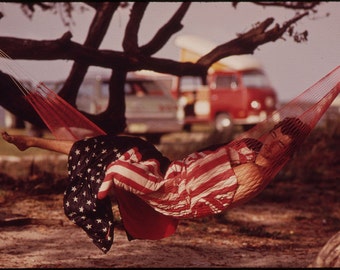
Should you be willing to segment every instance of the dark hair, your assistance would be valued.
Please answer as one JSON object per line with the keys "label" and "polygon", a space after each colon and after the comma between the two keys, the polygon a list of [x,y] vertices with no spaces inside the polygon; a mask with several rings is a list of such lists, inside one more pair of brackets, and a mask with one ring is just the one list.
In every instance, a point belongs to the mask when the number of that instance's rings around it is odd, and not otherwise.
{"label": "dark hair", "polygon": [[276,129],[280,127],[281,127],[281,132],[286,135],[287,135],[293,140],[290,146],[290,150],[298,147],[308,135],[311,131],[311,127],[307,124],[302,121],[298,118],[294,117],[287,117],[275,125],[272,130]]}

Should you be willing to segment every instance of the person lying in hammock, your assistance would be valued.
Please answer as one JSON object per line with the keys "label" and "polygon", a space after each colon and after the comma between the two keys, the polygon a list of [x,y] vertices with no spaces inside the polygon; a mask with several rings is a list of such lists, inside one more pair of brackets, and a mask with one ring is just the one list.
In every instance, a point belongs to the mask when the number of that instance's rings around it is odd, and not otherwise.
{"label": "person lying in hammock", "polygon": [[[150,143],[137,137],[109,135],[103,135],[76,141],[65,141],[2,133],[3,140],[15,145],[21,151],[25,150],[30,147],[37,147],[69,155],[68,172],[70,180],[69,188],[65,191],[64,204],[65,214],[78,225],[86,231],[86,225],[82,220],[86,212],[90,213],[104,211],[96,214],[107,217],[107,204],[100,205],[103,201],[108,199],[108,194],[111,189],[116,193],[123,191],[127,194],[131,193],[138,196],[155,210],[165,216],[177,220],[183,218],[194,218],[217,214],[229,208],[241,205],[255,196],[265,187],[310,132],[311,128],[297,118],[286,118],[280,122],[263,138],[263,142],[252,138],[246,138],[222,144],[211,146],[193,153],[180,160],[171,161],[167,158]],[[101,244],[103,236],[94,235],[87,232],[90,237]],[[82,194],[94,192],[92,201],[82,198]],[[108,240],[112,235],[110,228],[105,231],[104,239]],[[79,200],[83,200],[83,206],[78,204]],[[135,237],[131,232],[131,238]]]}

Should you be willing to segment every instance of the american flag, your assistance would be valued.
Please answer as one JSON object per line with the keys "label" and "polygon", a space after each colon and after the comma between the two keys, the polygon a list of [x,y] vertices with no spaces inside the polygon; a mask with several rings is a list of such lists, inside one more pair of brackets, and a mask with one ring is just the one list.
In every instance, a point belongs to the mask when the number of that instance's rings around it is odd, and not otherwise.
{"label": "american flag", "polygon": [[75,142],[70,152],[68,163],[68,171],[70,182],[64,194],[64,210],[67,217],[84,230],[96,246],[106,253],[110,250],[113,242],[114,226],[111,200],[107,194],[108,190],[103,190],[102,199],[98,199],[98,194],[101,186],[109,186],[106,182],[114,180],[114,186],[119,208],[128,239],[160,239],[171,235],[176,229],[178,222],[178,218],[199,217],[219,213],[229,205],[237,188],[237,181],[232,170],[232,166],[254,160],[256,152],[249,148],[246,141],[225,145],[214,146],[194,153],[181,160],[170,161],[165,157],[151,144],[139,138],[123,136],[104,135]]}
{"label": "american flag", "polygon": [[[139,138],[123,136],[104,135],[75,142],[70,152],[68,162],[68,174],[70,182],[64,194],[64,211],[67,217],[77,225],[81,227],[93,241],[93,243],[105,253],[107,253],[113,244],[114,224],[111,201],[109,197],[99,200],[97,196],[100,186],[104,180],[107,165],[118,159],[133,147],[139,147],[143,159],[155,158],[159,160],[160,170],[165,171],[170,161],[166,158],[151,144]],[[165,235],[172,234],[178,224],[171,219],[163,216],[153,210],[147,209],[149,206],[138,198],[132,196],[126,196],[121,201],[132,209],[120,208],[126,218],[122,223],[131,230],[126,232],[129,240],[136,238],[145,238],[143,233],[145,230],[148,238],[154,237],[159,238]],[[140,220],[145,218],[149,218],[153,221],[144,223],[139,222],[135,224],[133,220]],[[146,216],[142,216],[144,212],[137,210],[147,208]],[[121,192],[117,192],[120,197],[125,195]],[[155,235],[150,237],[150,230]]]}
{"label": "american flag", "polygon": [[180,218],[193,218],[216,214],[226,209],[232,202],[235,193],[238,187],[237,180],[232,168],[233,166],[247,162],[254,162],[258,151],[261,144],[255,140],[251,143],[257,147],[256,151],[248,145],[252,142],[248,139],[228,144],[216,145],[193,153],[181,160],[175,160],[169,166],[164,176],[160,169],[159,161],[155,159],[142,160],[138,147],[131,148],[116,160],[108,165],[105,178],[101,190],[103,193],[110,185],[106,183],[114,183],[115,188],[120,188],[137,195],[150,205],[157,211],[165,215]]}

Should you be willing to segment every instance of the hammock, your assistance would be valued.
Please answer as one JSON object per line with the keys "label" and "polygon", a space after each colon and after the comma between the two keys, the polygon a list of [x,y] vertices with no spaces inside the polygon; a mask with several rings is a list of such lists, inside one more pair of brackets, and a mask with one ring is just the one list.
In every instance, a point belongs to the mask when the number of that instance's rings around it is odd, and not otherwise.
{"label": "hammock", "polygon": [[[0,67],[6,69],[8,74],[12,76],[12,80],[24,96],[26,100],[30,103],[49,129],[55,138],[63,140],[77,140],[93,136],[106,134],[105,132],[68,103],[43,83],[33,79],[33,76],[21,69],[19,65],[15,65],[7,54],[0,49],[0,57],[2,64]],[[15,77],[27,78],[25,82],[25,85],[16,80]]]}
{"label": "hammock", "polygon": [[[295,98],[274,112],[261,122],[248,131],[241,134],[236,140],[243,138],[253,138],[263,142],[264,139],[270,130],[281,121],[286,118],[299,118],[303,123],[308,125],[310,129],[306,131],[304,135],[295,143],[294,147],[290,149],[290,156],[292,156],[295,150],[298,149],[305,139],[316,125],[340,92],[340,66],[338,66],[318,81]],[[287,163],[289,159],[283,161],[279,159],[276,165],[271,167],[268,173],[272,179],[282,168]]]}
{"label": "hammock", "polygon": [[[230,143],[231,144],[240,139],[245,138],[252,138],[263,143],[264,138],[273,127],[282,120],[288,117],[298,118],[311,128],[298,140],[298,144],[302,143],[306,137],[315,126],[339,93],[340,89],[339,85],[340,79],[340,66],[339,66],[291,101],[267,117],[267,119],[261,122],[251,129],[243,133]],[[105,134],[105,132],[98,127],[73,107],[42,83],[31,81],[32,87],[28,89],[18,82],[17,86],[21,89],[27,100],[34,108],[40,116],[52,133],[58,139],[69,139],[78,140],[86,137]],[[174,231],[176,227],[176,221],[155,211],[138,197],[130,193],[120,191],[116,193],[117,199],[122,208],[120,209],[124,225],[130,232],[133,231],[133,237],[141,239],[157,239],[171,235]],[[266,173],[269,180],[273,178],[281,169],[286,163],[288,159],[283,160],[279,159]],[[13,77],[18,75],[19,67],[14,68],[14,63],[7,63],[8,73]],[[1,52],[2,62],[10,61],[8,56],[3,52]],[[143,225],[144,220],[152,220],[147,225]],[[296,148],[289,150],[293,152]]]}

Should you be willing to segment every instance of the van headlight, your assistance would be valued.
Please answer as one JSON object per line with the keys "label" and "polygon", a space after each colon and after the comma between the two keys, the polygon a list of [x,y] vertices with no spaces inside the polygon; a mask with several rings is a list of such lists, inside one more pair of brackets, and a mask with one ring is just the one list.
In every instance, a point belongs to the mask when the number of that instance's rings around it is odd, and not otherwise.
{"label": "van headlight", "polygon": [[260,102],[259,102],[255,100],[253,100],[250,104],[251,108],[258,110],[262,109],[261,108],[261,106]]}

